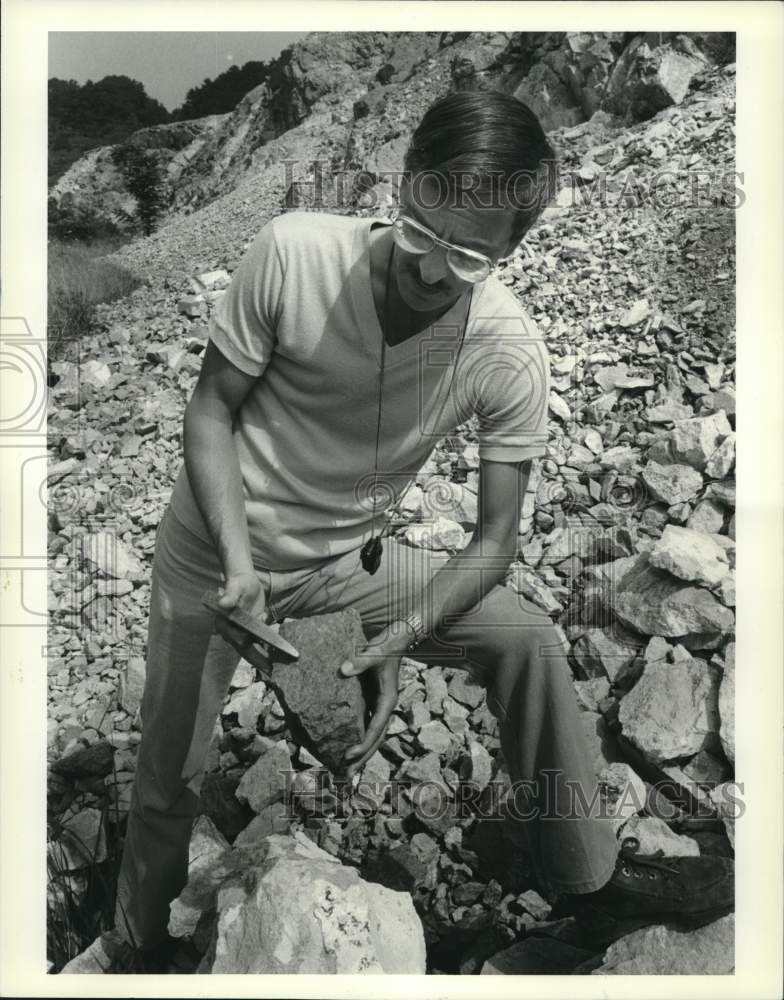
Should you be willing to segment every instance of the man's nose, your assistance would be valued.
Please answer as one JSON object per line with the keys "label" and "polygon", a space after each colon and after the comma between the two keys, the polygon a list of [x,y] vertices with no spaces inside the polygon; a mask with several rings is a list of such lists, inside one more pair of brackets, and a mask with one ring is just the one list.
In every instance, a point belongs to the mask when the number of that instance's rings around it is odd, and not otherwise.
{"label": "man's nose", "polygon": [[422,255],[419,266],[422,279],[426,284],[435,284],[450,274],[446,259],[446,250],[441,247],[436,247],[428,253]]}

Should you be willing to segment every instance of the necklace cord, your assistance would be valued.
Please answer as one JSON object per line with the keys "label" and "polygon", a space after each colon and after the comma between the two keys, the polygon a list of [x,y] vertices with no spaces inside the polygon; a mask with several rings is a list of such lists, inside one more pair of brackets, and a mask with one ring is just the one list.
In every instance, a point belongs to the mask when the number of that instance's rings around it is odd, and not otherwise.
{"label": "necklace cord", "polygon": [[[395,244],[393,240],[389,255],[386,275],[384,305],[382,317],[382,339],[378,397],[376,435],[373,480],[373,507],[370,538],[362,547],[360,554],[360,561],[363,568],[372,576],[377,570],[381,561],[383,549],[382,541],[388,525],[381,529],[377,538],[375,533],[378,496],[378,462],[385,363],[386,340],[389,323],[389,307],[393,259]],[[473,298],[473,286],[472,286],[461,332],[457,355],[449,382],[445,406],[449,403],[454,376],[461,354],[467,328],[468,318]]]}
{"label": "necklace cord", "polygon": [[375,535],[375,527],[377,500],[377,478],[381,420],[386,341],[388,322],[388,310],[391,284],[392,262],[395,244],[393,240],[389,256],[386,278],[383,317],[381,356],[377,412],[377,421],[374,464],[373,491],[373,508],[371,536]]}

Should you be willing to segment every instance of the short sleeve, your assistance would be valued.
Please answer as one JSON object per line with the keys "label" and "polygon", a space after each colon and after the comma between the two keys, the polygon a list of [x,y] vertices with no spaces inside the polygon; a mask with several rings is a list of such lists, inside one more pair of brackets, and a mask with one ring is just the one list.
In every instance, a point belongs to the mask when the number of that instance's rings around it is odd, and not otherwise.
{"label": "short sleeve", "polygon": [[481,377],[478,381],[476,413],[478,418],[479,452],[480,459],[515,463],[544,456],[548,437],[549,359],[547,349],[538,332],[527,323],[512,322],[497,324],[497,335],[486,340],[483,346],[481,362]]}
{"label": "short sleeve", "polygon": [[222,354],[247,375],[260,376],[269,362],[276,342],[276,331],[283,284],[283,273],[274,230],[274,220],[270,220],[262,229],[254,240],[234,273],[230,284],[224,295],[218,300],[209,324],[209,337]]}

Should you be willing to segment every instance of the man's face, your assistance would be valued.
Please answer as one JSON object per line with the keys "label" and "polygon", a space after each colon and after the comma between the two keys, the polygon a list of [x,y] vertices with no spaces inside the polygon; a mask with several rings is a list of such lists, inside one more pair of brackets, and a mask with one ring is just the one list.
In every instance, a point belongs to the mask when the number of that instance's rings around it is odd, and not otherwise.
{"label": "man's face", "polygon": [[[450,243],[484,254],[494,263],[512,251],[513,244],[514,212],[507,206],[487,208],[471,204],[470,196],[455,199],[452,195],[445,195],[434,180],[425,178],[415,185],[404,182],[400,192],[400,211],[425,227],[438,237]],[[397,279],[400,295],[411,309],[426,312],[448,305],[472,285],[455,275],[447,263],[447,249],[436,245],[431,252],[417,255],[396,247]],[[486,195],[475,200],[491,201]]]}

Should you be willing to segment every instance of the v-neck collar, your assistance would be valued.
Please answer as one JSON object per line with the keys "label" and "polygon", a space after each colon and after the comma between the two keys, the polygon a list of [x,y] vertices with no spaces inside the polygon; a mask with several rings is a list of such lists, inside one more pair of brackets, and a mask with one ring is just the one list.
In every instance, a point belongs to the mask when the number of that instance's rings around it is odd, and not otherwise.
{"label": "v-neck collar", "polygon": [[[370,232],[377,225],[392,225],[392,220],[383,218],[366,219],[358,226],[355,235],[354,265],[351,270],[351,290],[355,308],[361,325],[365,349],[376,362],[380,360],[384,334],[380,324],[373,297],[370,261]],[[395,345],[385,344],[386,361],[398,363],[419,355],[423,337],[427,337],[435,327],[455,327],[464,310],[462,295],[437,321],[425,327],[418,333]],[[476,283],[470,298],[468,313],[465,317],[465,339],[468,339],[471,325],[476,315],[475,311],[485,285],[485,281]]]}

